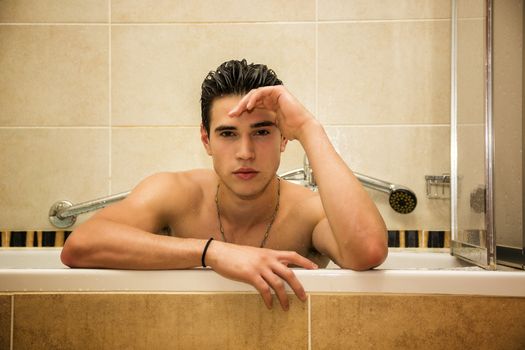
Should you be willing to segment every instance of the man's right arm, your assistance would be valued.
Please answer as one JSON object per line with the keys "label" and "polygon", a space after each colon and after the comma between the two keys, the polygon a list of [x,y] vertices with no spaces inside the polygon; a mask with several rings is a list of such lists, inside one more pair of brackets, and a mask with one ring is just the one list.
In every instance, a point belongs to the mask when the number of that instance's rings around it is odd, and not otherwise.
{"label": "man's right arm", "polygon": [[124,269],[180,269],[198,266],[200,262],[200,257],[205,241],[196,239],[184,239],[153,234],[160,231],[167,224],[166,215],[168,208],[173,208],[173,201],[170,197],[170,188],[180,185],[182,175],[161,173],[149,177],[143,181],[122,201],[103,209],[75,229],[69,237],[64,246],[61,257],[63,263],[71,267],[113,268]]}

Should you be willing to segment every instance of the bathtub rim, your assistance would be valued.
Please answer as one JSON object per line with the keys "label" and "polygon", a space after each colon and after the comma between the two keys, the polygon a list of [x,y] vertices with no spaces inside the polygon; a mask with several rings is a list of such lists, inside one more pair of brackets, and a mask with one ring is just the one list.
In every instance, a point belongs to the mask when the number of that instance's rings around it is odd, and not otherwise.
{"label": "bathtub rim", "polygon": [[[293,270],[307,292],[324,293],[385,293],[408,294],[442,294],[525,297],[525,274],[520,272],[500,271],[421,270],[381,270],[358,272],[338,269],[311,271],[300,269]],[[144,271],[122,270],[76,269],[0,269],[0,293],[27,292],[178,292],[189,293],[212,292],[257,292],[252,286],[225,278],[211,270],[197,269],[172,271]],[[287,291],[291,294],[291,290],[287,285]]]}
{"label": "bathtub rim", "polygon": [[[293,269],[297,277],[307,293],[374,293],[471,295],[525,297],[525,271],[497,271],[458,269],[419,269],[355,271],[339,269],[325,269],[315,270]],[[149,270],[145,271],[104,269],[73,269],[65,268],[0,268],[0,293],[49,292],[172,292],[191,293],[214,292],[257,292],[252,286],[225,278],[210,269],[199,268],[184,270]],[[287,285],[287,292],[293,292]]]}

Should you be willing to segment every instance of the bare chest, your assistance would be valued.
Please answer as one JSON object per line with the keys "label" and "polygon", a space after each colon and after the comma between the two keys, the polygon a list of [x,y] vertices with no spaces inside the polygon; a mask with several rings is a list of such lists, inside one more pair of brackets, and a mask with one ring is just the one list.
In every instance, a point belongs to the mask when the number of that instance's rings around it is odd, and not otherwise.
{"label": "bare chest", "polygon": [[[267,232],[267,237],[264,247],[272,249],[281,250],[295,251],[304,256],[308,256],[312,255],[312,232],[316,224],[310,220],[301,217],[301,213],[295,212],[284,207],[278,214],[271,228],[267,231],[269,223],[264,223],[248,228],[228,222],[223,219],[221,221],[226,242],[259,247],[263,241]],[[218,240],[224,240],[220,230],[219,220],[215,205],[208,205],[198,210],[191,210],[183,217],[173,218],[170,223],[171,235],[182,238],[208,239],[212,237]]]}

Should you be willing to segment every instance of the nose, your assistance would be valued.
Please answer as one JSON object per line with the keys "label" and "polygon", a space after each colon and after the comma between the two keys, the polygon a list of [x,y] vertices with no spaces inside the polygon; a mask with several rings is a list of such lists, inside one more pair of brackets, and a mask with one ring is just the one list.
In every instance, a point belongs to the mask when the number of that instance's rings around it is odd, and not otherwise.
{"label": "nose", "polygon": [[238,159],[247,160],[254,159],[255,157],[254,147],[253,142],[249,136],[244,136],[239,140],[239,144],[237,149],[236,156]]}

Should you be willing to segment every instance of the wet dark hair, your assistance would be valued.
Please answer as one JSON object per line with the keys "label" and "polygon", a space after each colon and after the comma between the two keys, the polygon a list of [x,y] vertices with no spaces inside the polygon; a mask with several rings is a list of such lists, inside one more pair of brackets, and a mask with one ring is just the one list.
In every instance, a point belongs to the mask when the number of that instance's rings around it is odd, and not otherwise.
{"label": "wet dark hair", "polygon": [[242,59],[241,61],[235,60],[231,60],[223,63],[214,71],[210,71],[207,75],[202,84],[201,91],[201,111],[202,123],[209,136],[210,132],[210,113],[212,104],[215,98],[231,95],[244,95],[252,89],[267,86],[282,85],[282,81],[280,81],[274,71],[262,64],[248,64],[246,60]]}

